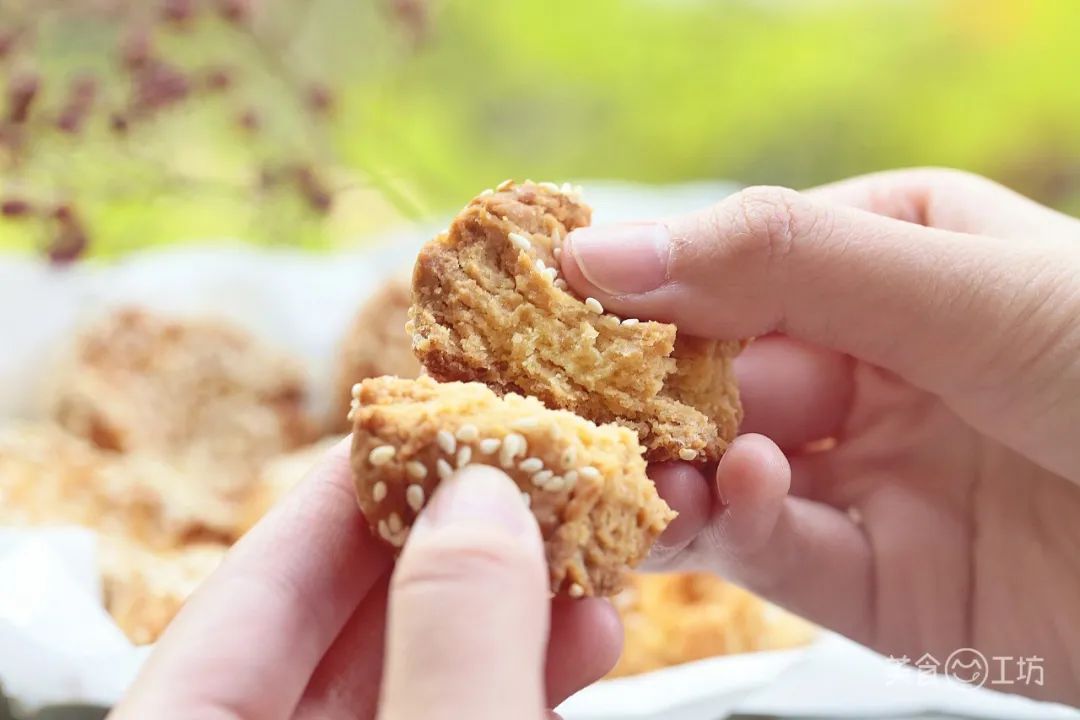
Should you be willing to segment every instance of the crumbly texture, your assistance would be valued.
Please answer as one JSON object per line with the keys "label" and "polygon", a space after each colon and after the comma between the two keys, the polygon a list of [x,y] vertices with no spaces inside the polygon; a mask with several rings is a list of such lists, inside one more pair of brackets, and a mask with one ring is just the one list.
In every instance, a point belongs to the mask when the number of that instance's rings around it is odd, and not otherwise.
{"label": "crumbly texture", "polygon": [[412,347],[426,370],[438,380],[481,381],[501,393],[515,392],[539,398],[549,407],[569,410],[599,423],[616,422],[637,432],[650,461],[683,460],[703,462],[717,460],[735,435],[742,414],[731,362],[743,343],[704,340],[678,334],[674,324],[619,318],[605,311],[595,299],[577,297],[557,274],[564,237],[572,230],[589,224],[591,212],[572,188],[527,182],[522,184],[507,183],[472,200],[445,231],[421,250],[414,269],[410,327]]}
{"label": "crumbly texture", "polygon": [[426,376],[413,381],[386,377],[362,381],[354,391],[352,461],[360,506],[374,532],[395,548],[403,546],[413,521],[440,481],[467,464],[485,464],[502,469],[515,481],[537,519],[544,538],[552,591],[573,596],[614,594],[622,587],[626,570],[636,564],[674,516],[646,475],[642,449],[633,433],[617,425],[596,425],[569,412],[550,410],[535,399],[512,394],[499,397],[482,383],[437,383]]}
{"label": "crumbly texture", "polygon": [[625,634],[623,653],[609,676],[614,677],[638,674],[665,667],[715,656],[791,647],[805,644],[813,638],[815,632],[812,625],[771,605],[750,593],[717,577],[701,573],[676,573],[653,575],[635,575],[627,588],[613,600],[622,620]]}
{"label": "crumbly texture", "polygon": [[335,387],[335,401],[329,426],[335,432],[348,432],[349,424],[346,418],[351,400],[351,389],[355,383],[367,378],[389,375],[412,379],[420,375],[421,367],[411,348],[410,335],[404,330],[411,301],[411,287],[408,278],[396,277],[389,280],[362,305],[343,339],[338,360],[337,379]]}
{"label": "crumbly texture", "polygon": [[194,541],[230,541],[235,537],[239,506],[231,500],[209,490],[164,461],[144,455],[124,455],[103,451],[49,423],[9,425],[0,430],[0,524],[33,526],[71,524],[86,526],[108,536],[127,538],[148,548],[166,549]]}
{"label": "crumbly texture", "polygon": [[153,643],[158,639],[192,593],[220,564],[228,550],[226,545],[204,543],[188,545],[174,550],[151,552],[140,546],[113,539],[102,544],[102,564],[106,608],[126,636],[136,645]]}
{"label": "crumbly texture", "polygon": [[302,371],[292,359],[263,346],[238,328],[212,321],[170,319],[135,309],[123,309],[105,317],[78,337],[71,357],[56,380],[51,414],[65,428],[104,449],[127,453],[140,452],[164,458],[225,491],[243,492],[265,459],[305,442],[311,429],[303,407],[306,391]]}

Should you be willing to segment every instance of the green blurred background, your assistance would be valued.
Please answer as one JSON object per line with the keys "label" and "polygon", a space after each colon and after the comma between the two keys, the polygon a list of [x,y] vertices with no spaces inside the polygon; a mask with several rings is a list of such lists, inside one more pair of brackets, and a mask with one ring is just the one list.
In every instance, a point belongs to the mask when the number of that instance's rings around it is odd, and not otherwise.
{"label": "green blurred background", "polygon": [[[1073,0],[712,0],[444,0],[263,0],[252,3],[205,0],[124,3],[117,0],[0,0],[0,24],[31,37],[2,61],[8,87],[29,69],[42,79],[22,149],[4,154],[4,196],[30,202],[33,212],[0,218],[0,247],[38,252],[56,240],[58,206],[75,207],[90,255],[108,257],[150,245],[224,238],[319,249],[355,245],[400,221],[453,211],[478,191],[507,177],[561,180],[612,178],[653,183],[721,179],[802,187],[868,171],[912,165],[946,165],[983,173],[1063,210],[1080,212],[1080,3]],[[147,30],[153,51],[188,80],[183,99],[121,131],[116,127],[135,83],[118,58],[131,26]],[[75,134],[49,128],[64,108],[71,79],[89,72],[99,85],[93,111]],[[228,74],[227,88],[205,89],[215,68]]]}

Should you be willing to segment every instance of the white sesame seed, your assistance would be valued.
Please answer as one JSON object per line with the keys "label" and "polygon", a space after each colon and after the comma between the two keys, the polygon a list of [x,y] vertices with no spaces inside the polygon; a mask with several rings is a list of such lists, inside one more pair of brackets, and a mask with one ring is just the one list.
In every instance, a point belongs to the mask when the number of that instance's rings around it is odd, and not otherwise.
{"label": "white sesame seed", "polygon": [[554,474],[551,470],[541,470],[535,473],[531,478],[532,484],[538,487],[543,487],[546,483],[550,481]]}
{"label": "white sesame seed", "polygon": [[391,512],[387,518],[388,527],[391,533],[395,534],[401,531],[403,527],[402,518],[395,512]]}
{"label": "white sesame seed", "polygon": [[553,182],[548,181],[544,181],[537,184],[541,187],[550,191],[555,192],[559,191],[558,185]]}
{"label": "white sesame seed", "polygon": [[502,446],[500,453],[500,463],[504,469],[509,469],[513,466],[515,457],[519,455],[524,455],[527,451],[527,443],[524,437],[517,433],[510,433],[503,439]]}
{"label": "white sesame seed", "polygon": [[567,489],[572,489],[576,485],[578,478],[578,471],[574,470],[570,470],[563,475],[564,482]]}
{"label": "white sesame seed", "polygon": [[584,301],[587,308],[591,311],[599,315],[604,314],[604,309],[602,305],[599,301],[592,297],[589,297]]}
{"label": "white sesame seed", "polygon": [[479,196],[481,197],[485,197],[493,194],[494,190],[490,188],[487,188],[482,191]]}
{"label": "white sesame seed", "polygon": [[437,474],[440,480],[444,481],[449,479],[453,473],[453,469],[447,461],[443,458],[439,458],[436,464]]}
{"label": "white sesame seed", "polygon": [[423,506],[425,498],[424,490],[422,486],[416,484],[412,484],[407,487],[405,495],[407,503],[413,511],[418,512]]}
{"label": "white sesame seed", "polygon": [[562,253],[562,248],[556,245],[553,249],[553,256],[556,261],[560,261]]}
{"label": "white sesame seed", "polygon": [[479,431],[475,424],[465,424],[458,428],[455,434],[456,438],[459,440],[468,442],[476,440],[479,436]]}
{"label": "white sesame seed", "polygon": [[617,316],[609,314],[604,316],[603,320],[608,326],[613,327],[618,327],[620,319]]}
{"label": "white sesame seed", "polygon": [[481,453],[488,455],[492,454],[499,450],[502,444],[502,440],[499,438],[486,438],[480,442],[478,447]]}
{"label": "white sesame seed", "polygon": [[574,466],[576,459],[576,449],[572,446],[565,448],[560,459],[563,467],[570,467]]}
{"label": "white sesame seed", "polygon": [[359,401],[359,396],[362,390],[362,383],[357,383],[352,386],[351,390],[351,394],[353,399]]}
{"label": "white sesame seed", "polygon": [[542,273],[546,280],[552,283],[556,280],[558,273],[555,267],[547,267]]}
{"label": "white sesame seed", "polygon": [[391,461],[396,453],[396,448],[391,445],[381,445],[370,450],[368,458],[370,463],[374,466],[381,466]]}
{"label": "white sesame seed", "polygon": [[518,233],[510,232],[508,237],[512,244],[520,250],[525,251],[529,251],[531,248],[531,243],[528,238]]}
{"label": "white sesame seed", "polygon": [[421,462],[413,460],[406,463],[405,468],[408,475],[415,479],[422,479],[426,477],[428,472],[427,467]]}
{"label": "white sesame seed", "polygon": [[695,459],[698,455],[698,451],[694,449],[690,448],[681,448],[678,453],[678,455],[682,460],[687,461],[691,461]]}
{"label": "white sesame seed", "polygon": [[531,495],[527,492],[522,492],[521,495],[524,503],[526,507],[531,507]]}
{"label": "white sesame seed", "polygon": [[510,426],[515,429],[534,429],[539,427],[540,423],[538,419],[534,417],[523,417],[515,420],[510,423]]}
{"label": "white sesame seed", "polygon": [[456,451],[456,441],[452,433],[446,430],[439,430],[436,435],[436,442],[440,449],[446,454],[451,455]]}
{"label": "white sesame seed", "polygon": [[544,468],[543,461],[539,458],[533,457],[529,457],[518,464],[519,469],[523,471],[523,472],[534,473]]}
{"label": "white sesame seed", "polygon": [[377,503],[381,502],[387,495],[387,487],[384,481],[377,481],[372,488],[372,498]]}
{"label": "white sesame seed", "polygon": [[537,259],[534,264],[535,269],[540,273],[544,273],[547,268],[545,264],[542,259]]}
{"label": "white sesame seed", "polygon": [[409,335],[413,335],[416,333],[415,326],[415,322],[410,319],[405,323],[404,328],[405,332]]}
{"label": "white sesame seed", "polygon": [[459,448],[456,458],[455,465],[458,469],[465,467],[471,461],[472,451],[470,446],[465,445]]}
{"label": "white sesame seed", "polygon": [[602,476],[598,469],[590,465],[579,468],[578,471],[579,475],[588,479],[598,479]]}
{"label": "white sesame seed", "polygon": [[568,284],[563,278],[559,278],[554,281],[554,286],[564,291],[568,289]]}
{"label": "white sesame seed", "polygon": [[583,597],[584,593],[584,588],[579,584],[575,582],[570,585],[568,589],[568,595],[572,598],[579,598]]}
{"label": "white sesame seed", "polygon": [[385,540],[390,541],[391,537],[391,533],[388,525],[386,519],[380,519],[377,526],[379,535]]}
{"label": "white sesame seed", "polygon": [[500,183],[495,187],[496,191],[503,191],[507,189],[513,185],[513,179],[506,179]]}
{"label": "white sesame seed", "polygon": [[568,182],[564,182],[561,186],[560,191],[565,194],[569,194],[573,192],[573,186]]}
{"label": "white sesame seed", "polygon": [[638,325],[640,322],[640,320],[636,318],[625,318],[621,324],[626,327],[632,327]]}
{"label": "white sesame seed", "polygon": [[544,486],[544,490],[551,492],[559,492],[565,489],[565,480],[560,476],[555,476]]}

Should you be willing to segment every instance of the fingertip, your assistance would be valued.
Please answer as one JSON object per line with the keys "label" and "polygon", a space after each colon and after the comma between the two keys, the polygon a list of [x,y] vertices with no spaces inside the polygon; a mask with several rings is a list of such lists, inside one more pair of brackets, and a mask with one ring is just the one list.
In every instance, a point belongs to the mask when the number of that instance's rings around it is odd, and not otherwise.
{"label": "fingertip", "polygon": [[558,597],[552,601],[552,626],[545,670],[548,706],[554,707],[576,692],[607,675],[617,662],[622,650],[623,630],[618,613],[608,600],[601,598],[586,598],[579,600]]}
{"label": "fingertip", "polygon": [[649,473],[659,494],[678,515],[668,526],[657,540],[646,562],[647,567],[658,568],[692,541],[707,523],[713,512],[714,500],[709,480],[695,467],[688,463],[670,462],[650,466]]}
{"label": "fingertip", "polygon": [[716,471],[715,486],[720,503],[724,506],[757,506],[782,500],[790,490],[791,472],[787,458],[776,444],[770,439],[760,434],[745,434],[736,438],[721,459]]}

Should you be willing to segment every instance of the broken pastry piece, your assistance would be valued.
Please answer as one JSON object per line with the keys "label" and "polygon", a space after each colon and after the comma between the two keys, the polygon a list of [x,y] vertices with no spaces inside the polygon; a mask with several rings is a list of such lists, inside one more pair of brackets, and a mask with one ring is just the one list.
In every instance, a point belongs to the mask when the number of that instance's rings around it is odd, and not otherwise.
{"label": "broken pastry piece", "polygon": [[540,398],[547,407],[569,410],[598,423],[616,422],[637,432],[649,462],[676,460],[717,461],[735,435],[742,414],[733,372],[733,359],[743,345],[740,341],[721,342],[681,336],[672,324],[618,317],[606,311],[596,299],[576,296],[558,274],[563,240],[571,230],[590,224],[590,211],[572,188],[545,183],[507,183],[472,200],[445,232],[423,247],[414,269],[410,327],[413,350],[430,375],[441,381],[481,381],[501,393],[515,392]]}
{"label": "broken pastry piece", "polygon": [[411,525],[439,483],[467,464],[486,464],[503,470],[516,482],[538,521],[545,543],[552,591],[573,596],[613,594],[621,589],[627,569],[637,563],[674,516],[647,476],[641,447],[633,433],[617,425],[598,425],[568,412],[547,409],[538,400],[511,393],[501,397],[480,383],[438,383],[427,377],[413,380],[385,377],[362,381],[354,390],[352,463],[361,508],[374,532],[397,549],[405,543]]}

